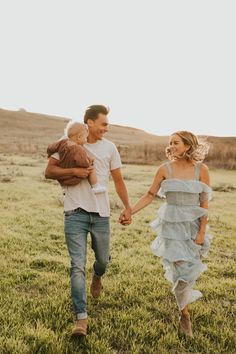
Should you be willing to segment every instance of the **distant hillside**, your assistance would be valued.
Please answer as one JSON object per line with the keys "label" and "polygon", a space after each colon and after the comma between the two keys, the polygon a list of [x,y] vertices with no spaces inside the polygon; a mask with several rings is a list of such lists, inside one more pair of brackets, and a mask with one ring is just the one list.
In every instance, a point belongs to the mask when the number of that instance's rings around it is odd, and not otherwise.
{"label": "distant hillside", "polygon": [[[14,111],[0,109],[0,128],[1,132],[0,147],[0,153],[7,153],[33,154],[37,156],[46,156],[46,149],[48,144],[58,139],[62,135],[69,118],[52,116],[41,114],[28,112],[24,110]],[[116,144],[121,155],[123,162],[132,163],[155,163],[165,159],[164,150],[169,137],[153,135],[142,130],[130,127],[111,124],[109,131],[105,137]],[[208,137],[208,140],[212,145],[208,159],[212,165],[219,167],[232,168],[236,168],[236,137]]]}
{"label": "distant hillside", "polygon": [[[47,145],[51,142],[57,139],[62,135],[69,118],[52,116],[41,114],[28,112],[23,110],[17,111],[12,111],[0,109],[0,127],[1,131],[0,152],[17,152],[24,147],[30,146],[36,152],[44,153]],[[139,129],[124,126],[114,125],[110,124],[109,131],[106,135],[106,138],[119,145],[124,145],[144,143],[150,143],[159,144],[167,141],[167,137],[161,137],[147,133]]]}

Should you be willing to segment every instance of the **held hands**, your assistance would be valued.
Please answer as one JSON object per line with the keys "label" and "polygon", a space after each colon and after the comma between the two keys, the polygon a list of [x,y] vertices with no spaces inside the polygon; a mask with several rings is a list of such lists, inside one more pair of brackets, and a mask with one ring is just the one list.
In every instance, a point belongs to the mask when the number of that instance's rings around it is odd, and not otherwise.
{"label": "held hands", "polygon": [[123,225],[123,226],[127,226],[131,224],[132,220],[132,211],[130,207],[128,207],[124,209],[121,213],[119,219],[119,223]]}
{"label": "held hands", "polygon": [[204,233],[202,233],[198,232],[194,241],[197,245],[203,245],[204,241]]}

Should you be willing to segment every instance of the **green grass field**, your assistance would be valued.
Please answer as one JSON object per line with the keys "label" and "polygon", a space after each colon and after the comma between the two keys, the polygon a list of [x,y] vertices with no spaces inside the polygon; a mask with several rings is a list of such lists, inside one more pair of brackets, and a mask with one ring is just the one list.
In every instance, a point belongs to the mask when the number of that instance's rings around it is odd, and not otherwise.
{"label": "green grass field", "polygon": [[[59,185],[54,181],[45,181],[43,174],[46,163],[44,159],[15,156],[0,155],[0,196],[1,200],[0,237],[1,256],[0,261],[1,276],[0,287],[0,354],[45,353],[49,354],[80,353],[120,354],[149,353],[236,353],[236,345],[234,336],[235,324],[235,244],[236,222],[235,214],[236,198],[236,171],[216,170],[210,171],[213,186],[215,190],[213,199],[210,205],[210,226],[214,238],[207,262],[209,268],[198,280],[197,287],[205,296],[190,306],[195,338],[187,339],[178,332],[178,310],[168,282],[164,279],[162,267],[158,258],[152,255],[149,245],[156,236],[148,224],[154,219],[158,206],[163,202],[158,199],[134,217],[132,225],[126,228],[121,226],[117,221],[121,207],[121,203],[115,193],[113,183],[110,184],[110,196],[112,211],[112,261],[103,282],[104,286],[103,293],[99,300],[92,299],[88,291],[89,334],[86,338],[71,340],[70,334],[73,323],[73,316],[71,308],[69,276],[69,258],[64,240],[63,225],[63,210]],[[131,166],[125,165],[122,171],[133,203],[146,191],[152,180],[156,167],[152,166]],[[89,243],[87,269],[87,285],[90,283],[93,256]]]}

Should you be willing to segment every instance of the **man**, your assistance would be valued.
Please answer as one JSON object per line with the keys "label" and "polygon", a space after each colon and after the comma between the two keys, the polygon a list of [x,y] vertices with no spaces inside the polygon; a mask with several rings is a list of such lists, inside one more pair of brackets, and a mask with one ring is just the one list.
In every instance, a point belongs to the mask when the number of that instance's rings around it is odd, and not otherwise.
{"label": "man", "polygon": [[45,173],[46,178],[56,179],[76,176],[82,178],[81,182],[77,185],[64,187],[65,236],[69,254],[71,259],[71,294],[76,320],[75,325],[72,331],[72,335],[77,336],[87,336],[87,330],[86,289],[85,280],[86,250],[88,233],[91,234],[92,242],[92,246],[95,256],[95,261],[93,265],[93,274],[90,289],[91,293],[94,298],[99,298],[102,286],[101,279],[106,270],[110,257],[109,241],[110,239],[110,228],[109,224],[110,208],[108,195],[106,187],[106,192],[95,195],[89,183],[87,178],[91,172],[95,168],[99,185],[100,184],[107,187],[110,173],[113,179],[117,193],[124,205],[124,210],[122,216],[125,225],[130,223],[131,219],[131,211],[126,187],[121,174],[121,162],[119,154],[114,144],[102,137],[108,130],[108,120],[107,116],[109,111],[105,106],[99,105],[91,105],[86,111],[84,117],[84,123],[88,125],[89,133],[87,143],[83,145],[91,158],[94,158],[94,167],[82,168],[63,168],[59,167],[59,156],[57,153],[50,157]]}

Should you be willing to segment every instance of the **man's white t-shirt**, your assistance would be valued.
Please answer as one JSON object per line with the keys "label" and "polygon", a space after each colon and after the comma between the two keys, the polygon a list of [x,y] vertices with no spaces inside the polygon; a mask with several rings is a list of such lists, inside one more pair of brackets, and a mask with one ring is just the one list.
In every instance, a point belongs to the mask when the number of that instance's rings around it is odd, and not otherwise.
{"label": "man's white t-shirt", "polygon": [[[83,145],[90,157],[94,158],[94,166],[97,176],[97,180],[99,184],[106,187],[106,192],[97,194],[94,193],[89,183],[87,178],[80,181],[80,183],[74,186],[69,186],[63,187],[64,199],[64,210],[67,211],[73,210],[79,208],[79,207],[89,212],[98,212],[100,216],[105,217],[110,216],[110,206],[108,194],[108,186],[110,171],[114,170],[122,166],[120,156],[115,144],[103,138],[102,140],[98,140],[96,143],[92,144],[87,143]],[[59,160],[59,154],[55,152],[52,157]]]}

